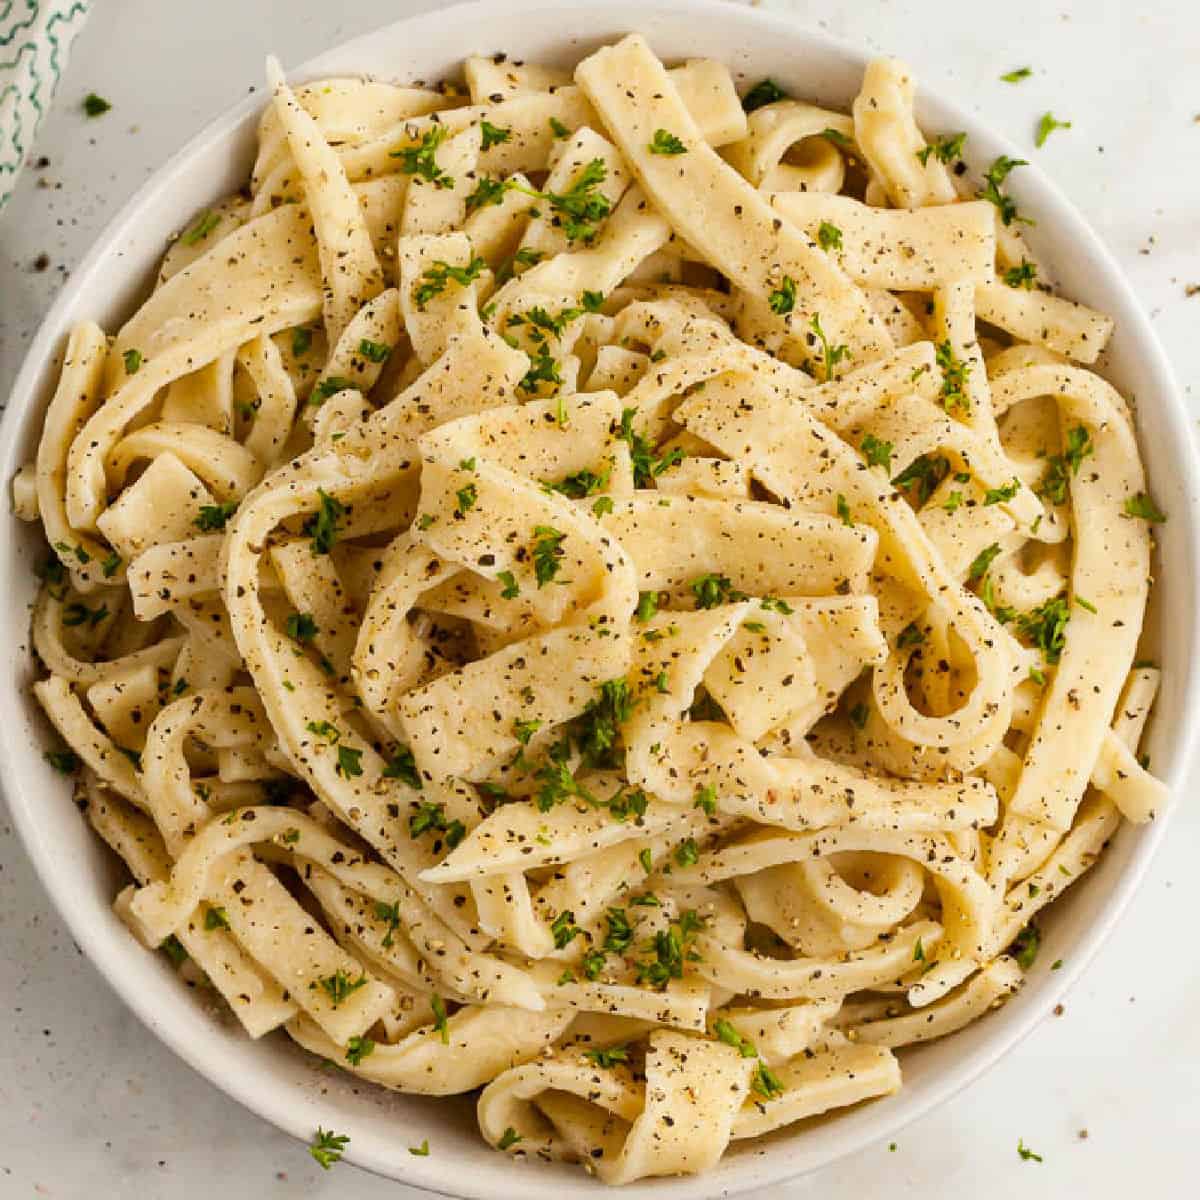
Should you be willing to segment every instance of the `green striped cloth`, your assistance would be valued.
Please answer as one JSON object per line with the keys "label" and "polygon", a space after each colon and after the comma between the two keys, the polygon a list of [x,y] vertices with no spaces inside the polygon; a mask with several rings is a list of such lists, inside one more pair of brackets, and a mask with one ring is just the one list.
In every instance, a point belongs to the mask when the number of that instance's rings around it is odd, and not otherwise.
{"label": "green striped cloth", "polygon": [[0,0],[0,210],[6,203],[23,164],[31,152],[40,120],[50,104],[67,61],[69,49],[86,17],[91,0]]}

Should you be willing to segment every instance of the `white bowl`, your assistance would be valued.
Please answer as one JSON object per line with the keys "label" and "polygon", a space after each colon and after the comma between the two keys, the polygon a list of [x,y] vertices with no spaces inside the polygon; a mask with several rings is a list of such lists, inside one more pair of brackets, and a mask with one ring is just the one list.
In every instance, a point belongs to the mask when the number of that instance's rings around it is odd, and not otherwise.
{"label": "white bowl", "polygon": [[[110,910],[122,873],[72,805],[68,787],[41,758],[50,737],[29,694],[28,605],[34,596],[39,534],[13,519],[0,554],[0,643],[9,659],[0,686],[0,741],[4,793],[33,863],[79,945],[138,1016],[185,1060],[242,1104],[299,1138],[308,1140],[319,1125],[351,1135],[347,1159],[384,1175],[458,1197],[552,1199],[599,1189],[575,1166],[517,1162],[486,1147],[476,1132],[473,1103],[398,1096],[324,1070],[281,1034],[254,1044],[232,1021],[218,1020],[176,979],[162,957],[142,950]],[[637,29],[665,58],[711,57],[726,61],[743,84],[769,75],[805,98],[844,109],[856,94],[866,57],[784,18],[711,0],[499,0],[429,13],[346,43],[295,70],[296,79],[367,73],[389,80],[435,79],[455,71],[465,55],[503,50],[526,60],[572,64],[598,45]],[[1116,317],[1116,333],[1102,365],[1106,375],[1137,402],[1140,439],[1155,497],[1172,519],[1159,529],[1162,562],[1153,603],[1151,644],[1166,670],[1148,745],[1156,771],[1178,790],[1196,741],[1198,512],[1193,502],[1199,476],[1185,409],[1156,336],[1113,260],[1079,214],[1034,167],[1011,176],[1011,192],[1038,223],[1027,235],[1068,294]],[[751,1143],[736,1144],[714,1172],[701,1178],[655,1181],[623,1189],[625,1197],[709,1197],[740,1192],[813,1170],[888,1136],[971,1081],[1015,1044],[1059,999],[1101,945],[1143,877],[1166,827],[1164,814],[1144,828],[1124,827],[1094,870],[1048,911],[1044,950],[1027,986],[1006,1007],[952,1037],[902,1053],[905,1084],[897,1095]],[[110,225],[61,293],[33,342],[11,394],[2,425],[0,477],[6,484],[32,453],[70,325],[88,317],[114,330],[143,297],[168,238],[194,210],[243,184],[252,160],[261,91],[215,121],[155,174]],[[1021,155],[965,110],[922,91],[917,114],[929,132],[967,131],[968,162],[977,174],[998,154]],[[433,1153],[415,1158],[406,1149],[428,1137]],[[1061,957],[1066,966],[1051,974],[1048,964]]]}

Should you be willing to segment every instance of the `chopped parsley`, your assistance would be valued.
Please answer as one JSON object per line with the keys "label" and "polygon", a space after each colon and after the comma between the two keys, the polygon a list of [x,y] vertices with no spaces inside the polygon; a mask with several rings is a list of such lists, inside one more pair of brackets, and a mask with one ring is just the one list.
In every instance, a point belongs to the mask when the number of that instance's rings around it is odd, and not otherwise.
{"label": "chopped parsley", "polygon": [[477,484],[469,483],[456,491],[457,507],[455,511],[456,516],[462,517],[475,506],[478,496]]}
{"label": "chopped parsley", "polygon": [[714,1031],[721,1042],[737,1049],[741,1057],[748,1058],[758,1057],[758,1052],[753,1042],[741,1035],[730,1022],[724,1019],[717,1019],[714,1024]]}
{"label": "chopped parsley", "polygon": [[105,578],[111,578],[121,566],[123,562],[122,558],[116,551],[112,551],[101,563],[102,572]]}
{"label": "chopped parsley", "polygon": [[659,593],[655,591],[640,593],[635,616],[638,621],[644,623],[652,619],[659,610]]}
{"label": "chopped parsley", "polygon": [[1065,597],[1061,595],[1044,603],[1028,613],[1016,615],[1015,621],[1017,632],[1041,651],[1047,663],[1053,665],[1059,662],[1065,643],[1065,630],[1070,618],[1069,608]]}
{"label": "chopped parsley", "polygon": [[540,812],[547,812],[574,796],[589,803],[595,803],[591,793],[577,780],[563,757],[555,758],[552,750],[550,759],[537,771],[535,778],[542,784],[534,800]]}
{"label": "chopped parsley", "polygon": [[683,977],[686,962],[699,960],[699,956],[692,947],[695,937],[703,925],[703,919],[693,910],[689,909],[682,912],[677,920],[670,923],[667,929],[659,930],[645,949],[652,957],[638,963],[635,968],[635,976],[638,984],[648,984],[657,990],[664,990],[671,979],[678,979]]}
{"label": "chopped parsley", "polygon": [[679,138],[665,129],[660,128],[655,131],[652,141],[648,144],[647,148],[651,154],[656,155],[674,156],[687,153],[687,148]]}
{"label": "chopped parsley", "polygon": [[585,1058],[596,1066],[603,1069],[610,1069],[616,1065],[628,1063],[629,1059],[629,1050],[624,1044],[611,1047],[583,1051]]}
{"label": "chopped parsley", "polygon": [[544,486],[549,490],[558,492],[572,499],[582,499],[601,491],[607,486],[611,473],[611,467],[599,474],[586,468],[567,476],[557,482],[547,482]]}
{"label": "chopped parsley", "polygon": [[161,944],[160,948],[176,968],[182,965],[189,957],[187,951],[175,935],[170,935]]}
{"label": "chopped parsley", "polygon": [[628,791],[620,790],[609,799],[608,806],[610,814],[618,823],[622,823],[632,815],[640,822],[647,810],[649,801],[645,792],[639,788],[635,788]]}
{"label": "chopped parsley", "polygon": [[1038,1154],[1024,1145],[1023,1139],[1019,1139],[1017,1150],[1020,1157],[1023,1161],[1027,1161],[1032,1160],[1041,1163],[1044,1161],[1042,1156]]}
{"label": "chopped parsley", "polygon": [[443,999],[435,993],[431,999],[431,1007],[435,1017],[434,1028],[442,1043],[448,1045],[449,1041],[448,1016]]}
{"label": "chopped parsley", "polygon": [[346,1135],[340,1135],[319,1127],[313,1142],[309,1148],[310,1155],[323,1169],[328,1170],[335,1163],[341,1160],[345,1147],[349,1144],[350,1138]]}
{"label": "chopped parsley", "polygon": [[784,1092],[783,1084],[764,1062],[760,1060],[751,1081],[751,1090],[766,1100],[771,1100]]}
{"label": "chopped parsley", "polygon": [[854,523],[849,505],[844,494],[838,493],[836,497],[836,513],[846,527],[853,527]]}
{"label": "chopped parsley", "polygon": [[447,821],[444,803],[420,802],[410,816],[408,822],[410,836],[415,839],[430,831],[443,834],[448,849],[452,850],[458,846],[466,835],[466,828],[462,821],[458,819]]}
{"label": "chopped parsley", "polygon": [[680,447],[674,447],[661,457],[656,455],[647,437],[635,431],[632,423],[637,409],[627,407],[622,413],[619,436],[628,444],[633,467],[635,487],[647,489],[655,478],[683,460],[684,452]]}
{"label": "chopped parsley", "polygon": [[1015,69],[1000,76],[1001,81],[1013,84],[1020,82],[1030,77],[1033,73],[1031,68],[1026,66]]}
{"label": "chopped parsley", "polygon": [[346,377],[333,375],[320,380],[313,389],[308,400],[308,404],[318,407],[331,397],[342,391],[350,389],[357,389],[357,385]]}
{"label": "chopped parsley", "polygon": [[551,930],[556,948],[561,949],[565,947],[577,936],[583,931],[574,922],[574,914],[572,910],[564,910],[558,914],[551,926]]}
{"label": "chopped parsley", "polygon": [[968,570],[968,577],[971,581],[980,579],[986,574],[995,558],[999,555],[1001,548],[998,543],[992,543],[981,551],[972,562]]}
{"label": "chopped parsley", "polygon": [[764,78],[750,88],[742,99],[742,107],[745,112],[750,113],[766,105],[788,98],[788,93],[772,80],[768,78]]}
{"label": "chopped parsley", "polygon": [[63,625],[69,627],[78,627],[85,624],[90,628],[94,628],[103,620],[110,615],[106,605],[102,603],[98,608],[92,609],[79,602],[73,602],[65,607],[63,611]]}
{"label": "chopped parsley", "polygon": [[944,407],[948,414],[961,407],[964,414],[969,413],[970,405],[965,389],[971,368],[970,362],[955,357],[950,341],[946,340],[937,345],[935,353],[937,365],[943,371],[943,382],[941,390],[941,396]]}
{"label": "chopped parsley", "polygon": [[392,755],[381,775],[385,778],[397,778],[415,790],[422,790],[423,782],[416,766],[413,752],[407,747],[399,747]]}
{"label": "chopped parsley", "polygon": [[922,165],[926,165],[931,155],[935,157],[945,165],[960,159],[967,135],[964,131],[956,134],[940,137],[934,142],[925,146],[922,150],[917,152],[917,156]]}
{"label": "chopped parsley", "polygon": [[509,142],[512,136],[512,128],[495,126],[484,118],[480,123],[482,138],[481,150],[486,152],[494,146]]}
{"label": "chopped parsley", "polygon": [[503,585],[501,592],[501,597],[505,599],[514,599],[519,595],[520,589],[512,570],[504,570],[499,572],[497,578]]}
{"label": "chopped parsley", "polygon": [[288,636],[294,640],[303,644],[311,643],[318,631],[318,627],[312,615],[296,612],[292,612],[287,619],[285,628]]}
{"label": "chopped parsley", "polygon": [[517,719],[514,723],[514,735],[522,746],[528,745],[533,736],[542,726],[542,721],[534,719],[526,720]]}
{"label": "chopped parsley", "polygon": [[430,1149],[428,1140],[426,1137],[419,1146],[411,1146],[407,1148],[410,1155],[421,1157],[426,1157],[430,1155]]}
{"label": "chopped parsley", "polygon": [[470,213],[487,206],[499,205],[508,189],[505,181],[488,177],[481,176],[474,190],[466,198],[466,211]]}
{"label": "chopped parsley", "polygon": [[338,744],[337,761],[335,769],[336,774],[345,778],[359,777],[363,774],[361,763],[362,750],[349,747],[344,744]]}
{"label": "chopped parsley", "polygon": [[238,501],[228,501],[212,505],[202,505],[198,516],[193,520],[193,524],[202,532],[214,532],[224,530],[228,521],[238,509]]}
{"label": "chopped parsley", "polygon": [[768,297],[768,304],[772,312],[778,315],[788,315],[794,310],[796,298],[796,282],[790,275],[784,275],[779,288],[772,291]]}
{"label": "chopped parsley", "polygon": [[504,1151],[521,1142],[523,1138],[517,1134],[515,1130],[512,1126],[507,1126],[497,1144],[497,1149]]}
{"label": "chopped parsley", "polygon": [[563,193],[543,192],[508,181],[508,186],[549,205],[569,242],[580,240],[589,245],[594,240],[601,222],[611,213],[611,201],[597,189],[607,176],[607,169],[603,159],[595,158],[586,165],[567,189]]}
{"label": "chopped parsley", "polygon": [[1027,160],[1014,159],[1002,154],[991,165],[984,177],[984,187],[977,193],[978,197],[989,201],[997,207],[1002,223],[1007,226],[1015,221],[1032,225],[1033,221],[1020,215],[1015,202],[1001,190],[1001,185],[1014,168],[1027,164]]}
{"label": "chopped parsley", "polygon": [[400,159],[400,171],[405,174],[414,175],[441,188],[451,187],[455,181],[436,162],[436,151],[446,139],[449,131],[443,125],[435,125],[422,135],[420,142],[416,145],[403,148],[389,152],[391,157]]}
{"label": "chopped parsley", "polygon": [[532,553],[537,583],[539,589],[552,581],[561,569],[561,560],[565,554],[561,546],[567,535],[550,526],[539,525],[534,528],[535,539]]}
{"label": "chopped parsley", "polygon": [[694,838],[689,837],[683,840],[676,849],[674,855],[675,860],[678,865],[685,868],[696,864],[699,860],[699,849]]}
{"label": "chopped parsley", "polygon": [[43,757],[53,768],[63,774],[69,775],[77,771],[82,762],[72,750],[62,750],[60,751],[45,751]]}
{"label": "chopped parsley", "polygon": [[843,249],[843,235],[841,229],[830,222],[822,220],[818,228],[817,238],[820,248],[825,251]]}
{"label": "chopped parsley", "polygon": [[882,466],[885,470],[889,470],[894,447],[892,442],[880,439],[870,432],[863,436],[860,448],[869,466]]}
{"label": "chopped parsley", "polygon": [[1070,129],[1073,124],[1069,121],[1063,122],[1056,119],[1051,112],[1047,112],[1039,119],[1035,137],[1035,144],[1039,149],[1043,146],[1052,132],[1061,129]]}
{"label": "chopped parsley", "polygon": [[359,1066],[365,1058],[371,1054],[375,1047],[375,1043],[371,1038],[364,1036],[353,1036],[348,1040],[345,1058],[353,1066]]}
{"label": "chopped parsley", "polygon": [[132,375],[136,374],[142,365],[143,361],[142,353],[138,350],[132,348],[125,351],[122,356],[124,368],[127,375]]}
{"label": "chopped parsley", "polygon": [[364,338],[358,342],[358,353],[370,362],[377,364],[383,363],[391,353],[392,347],[384,343],[377,342]]}
{"label": "chopped parsley", "polygon": [[564,139],[570,136],[570,130],[558,117],[550,116],[548,123],[553,134],[556,139]]}
{"label": "chopped parsley", "polygon": [[208,932],[230,928],[227,912],[225,908],[220,906],[212,906],[207,909],[205,916],[205,928]]}
{"label": "chopped parsley", "polygon": [[840,131],[831,127],[827,127],[821,131],[821,136],[840,149],[844,151],[849,151],[853,149],[853,144],[852,140]]}
{"label": "chopped parsley", "polygon": [[633,931],[624,909],[610,906],[605,913],[606,935],[602,947],[605,952],[621,954],[628,948],[633,938]]}
{"label": "chopped parsley", "polygon": [[381,945],[386,949],[390,949],[394,943],[394,935],[401,922],[399,911],[399,903],[388,903],[376,901],[374,905],[375,916],[381,921],[387,922],[388,928],[386,933],[382,940]]}
{"label": "chopped parsley", "polygon": [[820,342],[822,347],[821,363],[825,374],[825,382],[832,381],[835,366],[844,359],[851,358],[849,347],[844,344],[831,345],[821,326],[819,315],[814,315],[809,326],[813,333]]}
{"label": "chopped parsley", "polygon": [[703,786],[697,786],[693,803],[693,808],[701,808],[708,816],[712,817],[716,815],[716,802],[717,798],[715,785],[707,784]]}
{"label": "chopped parsley", "polygon": [[1020,489],[1020,479],[1014,478],[1008,483],[996,488],[990,488],[985,491],[984,505],[989,506],[1008,502],[1015,498]]}
{"label": "chopped parsley", "polygon": [[1023,288],[1027,290],[1032,290],[1037,276],[1037,268],[1035,264],[1023,259],[1020,265],[1006,270],[1003,275],[1003,280],[1006,285],[1012,288]]}
{"label": "chopped parsley", "polygon": [[330,496],[322,489],[317,489],[321,508],[304,522],[303,532],[312,538],[311,547],[313,554],[329,554],[338,537],[339,530],[338,519],[346,514],[347,509],[338,500]]}
{"label": "chopped parsley", "polygon": [[1125,499],[1123,509],[1124,515],[1133,518],[1143,519],[1151,523],[1161,523],[1167,521],[1167,516],[1157,507],[1152,499],[1145,493],[1139,493]]}
{"label": "chopped parsley", "polygon": [[423,311],[430,300],[444,291],[451,280],[464,287],[477,280],[487,264],[483,258],[476,256],[464,267],[458,267],[436,259],[423,273],[412,294],[418,310]]}
{"label": "chopped parsley", "polygon": [[746,594],[734,588],[732,582],[727,576],[710,573],[695,578],[689,585],[696,601],[697,607],[701,609],[711,609],[724,604],[735,603],[747,599]]}
{"label": "chopped parsley", "polygon": [[367,975],[361,974],[357,980],[351,980],[344,970],[338,968],[332,975],[321,978],[319,982],[321,987],[329,997],[332,1007],[336,1008],[352,994],[367,983]]}
{"label": "chopped parsley", "polygon": [[221,215],[207,209],[186,232],[182,235],[181,240],[185,245],[194,245],[207,238],[221,222]]}
{"label": "chopped parsley", "polygon": [[1066,444],[1062,454],[1048,456],[1048,470],[1036,490],[1039,495],[1057,505],[1065,503],[1067,496],[1067,488],[1071,477],[1078,474],[1084,459],[1093,454],[1095,448],[1089,431],[1081,425],[1068,430]]}
{"label": "chopped parsley", "polygon": [[582,965],[585,976],[588,980],[596,980],[604,970],[605,962],[605,954],[599,950],[588,951],[582,959]]}
{"label": "chopped parsley", "polygon": [[77,544],[73,546],[65,542],[56,542],[54,546],[61,554],[66,555],[73,553],[81,564],[87,564],[91,559],[91,555],[86,551],[82,545]]}
{"label": "chopped parsley", "polygon": [[[57,556],[51,555],[34,567],[34,574],[45,583],[49,592],[55,599],[62,600],[66,593],[67,570],[63,564]],[[65,552],[69,552],[71,548],[64,543],[60,550],[65,546]]]}
{"label": "chopped parsley", "polygon": [[83,99],[82,106],[87,117],[92,118],[98,117],[111,110],[112,103],[95,93],[91,92]]}
{"label": "chopped parsley", "polygon": [[904,491],[913,490],[918,506],[924,505],[929,500],[933,493],[950,472],[950,463],[944,456],[924,454],[919,456],[903,471],[891,479],[891,484]]}
{"label": "chopped parsley", "polygon": [[[546,383],[556,388],[562,385],[563,381],[558,369],[558,364],[544,341],[536,349],[534,354],[530,355],[531,368],[518,384],[520,390],[531,393],[537,392],[541,384]],[[560,419],[560,426],[566,423]]]}
{"label": "chopped parsley", "polygon": [[621,726],[633,715],[634,703],[627,681],[623,678],[606,681],[600,685],[597,697],[590,701],[577,721],[577,740],[585,765],[595,768],[617,767],[617,745]]}

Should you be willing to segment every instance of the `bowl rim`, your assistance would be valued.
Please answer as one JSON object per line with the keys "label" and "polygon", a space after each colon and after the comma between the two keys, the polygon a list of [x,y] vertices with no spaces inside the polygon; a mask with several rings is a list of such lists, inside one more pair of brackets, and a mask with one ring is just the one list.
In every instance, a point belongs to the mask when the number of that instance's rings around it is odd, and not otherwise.
{"label": "bowl rim", "polygon": [[[243,1078],[230,1064],[217,1064],[188,1038],[187,1021],[162,1013],[153,994],[143,990],[95,945],[100,914],[56,860],[55,847],[40,835],[35,801],[8,770],[0,772],[0,787],[28,858],[75,940],[122,1001],[172,1051],[231,1098],[302,1142],[316,1125],[338,1120],[336,1101],[298,1097],[253,1075]],[[130,231],[192,158],[230,135],[265,103],[260,89],[231,106],[203,127],[141,184],[103,229],[41,321],[14,380],[0,425],[0,452],[5,482],[12,476],[17,446],[68,328],[71,307]],[[1188,413],[1165,351],[1121,267],[1085,218],[1040,169],[1028,166],[1014,191],[1029,196],[1041,215],[1053,209],[1052,227],[1067,226],[1110,287],[1123,294],[1126,331],[1139,350],[1158,417],[1172,439],[1189,494],[1186,512],[1177,512],[1193,570],[1200,566],[1200,522],[1194,490],[1200,478],[1200,456],[1192,439]],[[1023,1040],[1043,1016],[1032,1004],[1018,1017],[999,1022],[976,1050],[959,1057],[929,1085],[875,1121],[827,1139],[829,1146],[800,1164],[788,1163],[787,1141],[774,1141],[764,1153],[740,1160],[739,1169],[719,1180],[722,1196],[784,1181],[827,1165],[899,1131],[964,1088]],[[1175,728],[1171,731],[1172,759],[1166,779],[1173,797],[1165,812],[1138,831],[1138,844],[1061,969],[1037,982],[1039,999],[1049,1007],[1062,998],[1110,936],[1145,877],[1178,802],[1176,798],[1194,760],[1200,731],[1185,715],[1200,708],[1200,665],[1189,659]],[[556,0],[554,10],[564,18],[601,13],[608,21],[636,8],[650,17],[678,15],[751,26],[861,68],[874,55],[810,27],[792,16],[729,4],[726,0],[647,0],[597,5],[594,0]],[[486,1179],[453,1178],[453,1159],[398,1157],[351,1140],[344,1159],[380,1175],[443,1195],[499,1200],[521,1185],[532,1197],[562,1194],[561,1178],[549,1190],[526,1173],[517,1180],[498,1171]],[[521,10],[546,9],[545,0],[474,0],[398,19],[329,48],[288,72],[289,80],[317,78],[383,32],[402,30],[417,44],[425,30],[503,15],[515,24]],[[1016,159],[1022,149],[936,88],[921,88],[922,95],[980,142]],[[0,689],[0,745],[7,766],[40,752],[13,736],[21,726],[22,687]],[[677,1199],[711,1197],[714,1175],[634,1184],[623,1191],[632,1197],[669,1194]],[[1193,645],[1200,645],[1200,606],[1193,606],[1189,632]],[[0,588],[11,587],[7,561],[0,561]],[[564,20],[564,42],[570,36],[570,20]]]}

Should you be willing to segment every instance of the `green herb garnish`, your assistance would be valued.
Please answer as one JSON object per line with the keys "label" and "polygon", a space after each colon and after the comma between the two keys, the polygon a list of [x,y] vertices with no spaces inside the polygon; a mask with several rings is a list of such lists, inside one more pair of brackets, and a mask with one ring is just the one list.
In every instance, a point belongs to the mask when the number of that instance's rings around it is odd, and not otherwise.
{"label": "green herb garnish", "polygon": [[655,131],[652,141],[647,146],[648,151],[654,155],[676,156],[687,152],[687,148],[679,138],[665,129],[660,128]]}

